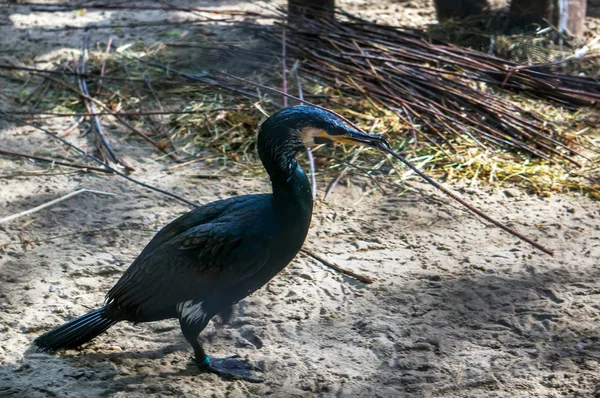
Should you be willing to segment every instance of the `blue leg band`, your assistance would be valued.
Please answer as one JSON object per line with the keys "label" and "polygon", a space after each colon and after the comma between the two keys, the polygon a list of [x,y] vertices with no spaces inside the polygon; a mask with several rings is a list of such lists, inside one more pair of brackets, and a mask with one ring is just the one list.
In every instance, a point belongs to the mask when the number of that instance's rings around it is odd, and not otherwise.
{"label": "blue leg band", "polygon": [[195,362],[201,367],[205,367],[209,365],[211,362],[211,358],[207,355],[205,355],[204,359],[201,363],[198,359],[199,358],[195,358]]}

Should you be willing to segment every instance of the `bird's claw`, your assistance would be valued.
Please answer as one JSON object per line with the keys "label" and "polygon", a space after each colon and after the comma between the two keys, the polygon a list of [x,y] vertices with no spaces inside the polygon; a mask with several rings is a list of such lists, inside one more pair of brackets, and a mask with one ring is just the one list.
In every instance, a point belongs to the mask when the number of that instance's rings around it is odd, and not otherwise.
{"label": "bird's claw", "polygon": [[245,359],[238,359],[241,357],[237,354],[232,356],[224,358],[211,358],[206,356],[204,360],[200,362],[195,356],[191,359],[199,366],[202,371],[213,373],[225,378],[237,380],[242,380],[254,383],[262,383],[264,380],[255,376],[253,371],[258,370]]}

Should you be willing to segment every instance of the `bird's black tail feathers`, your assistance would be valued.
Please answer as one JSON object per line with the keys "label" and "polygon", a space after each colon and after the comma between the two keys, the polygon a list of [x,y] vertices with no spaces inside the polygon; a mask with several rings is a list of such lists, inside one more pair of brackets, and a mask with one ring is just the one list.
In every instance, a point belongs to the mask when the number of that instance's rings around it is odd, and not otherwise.
{"label": "bird's black tail feathers", "polygon": [[52,352],[60,350],[75,348],[93,339],[114,325],[117,321],[104,316],[106,311],[106,307],[102,307],[70,321],[55,329],[35,339],[34,342],[38,349],[45,352]]}

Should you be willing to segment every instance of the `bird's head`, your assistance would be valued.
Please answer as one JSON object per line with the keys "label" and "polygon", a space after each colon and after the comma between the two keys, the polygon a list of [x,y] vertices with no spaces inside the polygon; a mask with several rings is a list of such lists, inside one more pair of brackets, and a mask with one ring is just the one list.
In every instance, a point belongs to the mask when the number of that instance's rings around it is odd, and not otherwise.
{"label": "bird's head", "polygon": [[305,148],[323,144],[338,142],[339,143],[373,146],[386,141],[380,136],[365,134],[348,126],[337,116],[322,109],[310,106],[300,105],[283,109],[269,117],[261,126],[258,139],[259,147],[271,147],[271,155],[276,155],[272,150],[290,153],[294,155]]}
{"label": "bird's head", "polygon": [[268,118],[260,127],[257,144],[262,163],[272,177],[279,169],[285,177],[294,167],[296,154],[308,147],[335,142],[371,146],[376,146],[381,143],[388,143],[385,139],[380,136],[366,134],[349,127],[337,116],[322,109],[310,106],[300,105],[282,109]]}
{"label": "bird's head", "polygon": [[286,108],[279,111],[271,116],[261,125],[258,137],[257,147],[262,163],[273,180],[274,176],[285,181],[296,168],[295,155],[307,148],[322,144],[326,144],[335,142],[371,146],[376,146],[387,141],[380,136],[366,134],[349,127],[337,116],[322,109],[310,106],[299,105]]}

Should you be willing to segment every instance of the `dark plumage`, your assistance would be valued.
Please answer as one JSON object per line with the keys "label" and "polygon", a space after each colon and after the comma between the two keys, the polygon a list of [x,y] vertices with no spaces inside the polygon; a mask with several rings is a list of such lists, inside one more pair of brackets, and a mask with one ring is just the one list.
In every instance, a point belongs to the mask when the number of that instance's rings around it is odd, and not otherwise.
{"label": "dark plumage", "polygon": [[231,369],[232,359],[211,361],[204,351],[198,336],[211,318],[263,286],[289,263],[302,247],[310,224],[312,212],[312,200],[309,180],[294,158],[297,153],[316,143],[331,141],[360,143],[370,145],[379,141],[381,137],[365,135],[349,128],[336,116],[314,107],[297,106],[284,109],[267,119],[260,128],[257,145],[260,158],[271,179],[274,193],[240,196],[210,203],[183,215],[166,226],[153,238],[106,296],[105,306],[73,320],[37,338],[34,342],[39,349],[50,352],[80,346],[102,333],[119,321],[148,322],[171,318],[179,319],[183,334],[193,347],[196,360],[201,367],[223,375],[254,380],[238,363]]}

